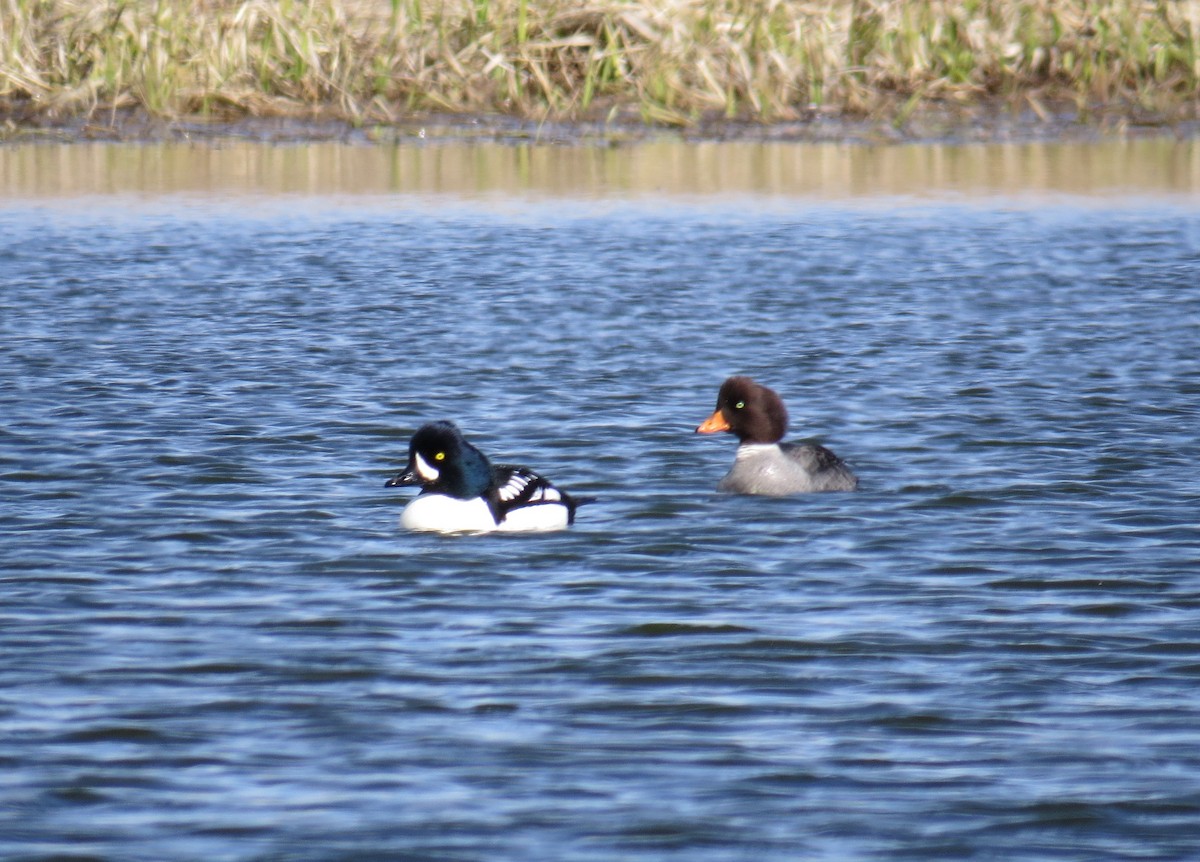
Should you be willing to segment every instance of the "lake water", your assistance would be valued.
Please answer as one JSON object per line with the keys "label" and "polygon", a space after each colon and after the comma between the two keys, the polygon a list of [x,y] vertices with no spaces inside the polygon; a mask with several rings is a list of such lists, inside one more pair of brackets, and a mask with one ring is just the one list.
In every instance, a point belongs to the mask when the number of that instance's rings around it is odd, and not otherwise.
{"label": "lake water", "polygon": [[[678,148],[656,163],[650,149],[72,146],[0,149],[0,832],[4,859],[409,860],[1180,860],[1200,858],[1200,165],[1196,144],[1154,141],[1087,147],[780,148],[747,160],[738,148]],[[531,465],[568,490],[595,497],[569,533],[443,538],[400,532],[397,514],[413,492],[385,488],[419,423],[450,417],[490,456]],[[863,491],[769,500],[716,494],[735,441],[694,435],[728,374],[748,373],[782,392],[797,439],[818,438],[854,466]]]}

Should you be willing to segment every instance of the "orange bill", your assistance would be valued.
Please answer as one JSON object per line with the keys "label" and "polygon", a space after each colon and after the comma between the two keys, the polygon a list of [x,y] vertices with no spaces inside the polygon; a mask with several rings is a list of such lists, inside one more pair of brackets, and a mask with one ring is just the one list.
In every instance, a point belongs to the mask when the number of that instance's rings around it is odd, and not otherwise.
{"label": "orange bill", "polygon": [[696,429],[696,433],[713,433],[731,430],[730,426],[724,417],[721,410],[718,409]]}

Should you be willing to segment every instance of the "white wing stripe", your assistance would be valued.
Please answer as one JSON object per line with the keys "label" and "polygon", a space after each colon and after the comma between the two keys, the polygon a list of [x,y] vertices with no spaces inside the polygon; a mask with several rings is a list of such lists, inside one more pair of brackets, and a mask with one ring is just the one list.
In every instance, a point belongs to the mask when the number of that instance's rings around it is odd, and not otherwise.
{"label": "white wing stripe", "polygon": [[502,501],[506,502],[516,498],[520,495],[531,480],[531,477],[516,473],[514,473],[499,490],[499,496]]}
{"label": "white wing stripe", "polygon": [[521,498],[524,493],[529,497],[522,502],[521,506],[543,503],[561,503],[563,499],[562,495],[550,482],[531,472],[515,471],[508,475],[504,482],[497,490],[497,495],[501,503],[510,503]]}

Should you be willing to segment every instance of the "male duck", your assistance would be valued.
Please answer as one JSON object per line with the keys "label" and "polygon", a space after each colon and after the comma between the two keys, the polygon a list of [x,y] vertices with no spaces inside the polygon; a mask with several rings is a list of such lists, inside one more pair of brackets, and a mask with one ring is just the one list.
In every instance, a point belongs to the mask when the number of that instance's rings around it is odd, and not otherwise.
{"label": "male duck", "polygon": [[411,438],[407,468],[385,483],[385,487],[420,485],[423,491],[401,512],[400,525],[410,530],[444,532],[543,531],[563,529],[573,523],[577,501],[545,479],[527,468],[509,465],[492,465],[482,453],[467,441],[453,422],[439,421],[423,425]]}
{"label": "male duck", "polygon": [[786,430],[788,418],[783,402],[776,392],[743,376],[735,376],[727,379],[720,388],[715,413],[696,429],[697,433],[731,432],[740,439],[733,467],[717,486],[719,490],[743,494],[780,496],[807,492],[856,490],[859,481],[842,460],[826,447],[813,443],[780,443]]}

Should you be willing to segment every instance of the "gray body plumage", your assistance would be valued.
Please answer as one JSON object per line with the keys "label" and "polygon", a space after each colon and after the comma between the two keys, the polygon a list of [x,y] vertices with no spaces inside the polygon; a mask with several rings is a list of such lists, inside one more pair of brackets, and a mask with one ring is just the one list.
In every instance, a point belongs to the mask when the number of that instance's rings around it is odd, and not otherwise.
{"label": "gray body plumage", "polygon": [[818,444],[748,444],[738,446],[734,466],[719,483],[718,489],[732,493],[779,496],[801,493],[828,491],[848,491],[857,489],[858,480],[845,464],[830,450]]}

